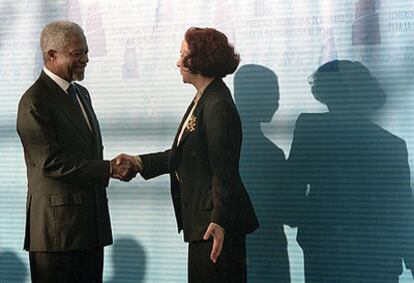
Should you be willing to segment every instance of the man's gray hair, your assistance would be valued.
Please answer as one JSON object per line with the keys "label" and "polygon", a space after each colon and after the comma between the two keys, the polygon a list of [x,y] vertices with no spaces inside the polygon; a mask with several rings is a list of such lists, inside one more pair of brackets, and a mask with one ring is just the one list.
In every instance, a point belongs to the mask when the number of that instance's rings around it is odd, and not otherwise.
{"label": "man's gray hair", "polygon": [[67,21],[55,21],[46,25],[43,29],[41,33],[40,44],[44,59],[46,60],[48,51],[52,50],[61,51],[68,45],[73,35],[83,35],[84,33],[82,28],[77,24],[73,22]]}

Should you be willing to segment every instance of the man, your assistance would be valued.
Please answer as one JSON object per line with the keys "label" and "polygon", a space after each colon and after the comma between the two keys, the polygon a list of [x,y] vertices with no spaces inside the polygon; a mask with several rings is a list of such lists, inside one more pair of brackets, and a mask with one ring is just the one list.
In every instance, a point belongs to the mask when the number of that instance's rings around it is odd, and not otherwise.
{"label": "man", "polygon": [[135,176],[131,163],[116,164],[115,160],[103,161],[101,134],[87,89],[72,81],[82,80],[88,60],[88,48],[86,39],[81,27],[74,23],[65,21],[57,21],[46,25],[41,34],[41,46],[44,62],[44,68],[39,78],[24,94],[19,104],[17,119],[17,128],[24,150],[28,181],[27,210],[24,249],[29,251],[32,282],[89,282],[102,282],[103,262],[103,247],[112,244],[112,237],[106,190],[110,177],[128,180]]}

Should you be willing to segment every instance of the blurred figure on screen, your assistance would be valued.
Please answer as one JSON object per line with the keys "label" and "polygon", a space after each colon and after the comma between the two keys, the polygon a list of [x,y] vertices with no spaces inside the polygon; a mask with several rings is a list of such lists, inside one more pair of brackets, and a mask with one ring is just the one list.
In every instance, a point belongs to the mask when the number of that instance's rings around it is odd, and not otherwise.
{"label": "blurred figure on screen", "polygon": [[410,175],[406,145],[404,141],[371,121],[370,115],[384,104],[386,95],[368,69],[360,63],[343,60],[335,60],[321,66],[310,76],[311,92],[317,100],[326,105],[329,111],[325,113],[302,113],[297,120],[290,154],[288,160],[288,166],[295,189],[301,192],[296,209],[296,222],[298,226],[298,241],[304,252],[305,278],[306,283],[342,282],[357,283],[397,283],[402,270],[402,259],[408,269],[413,269],[414,235],[414,215],[412,195],[410,187]]}
{"label": "blurred figure on screen", "polygon": [[86,66],[88,62],[88,47],[86,38],[81,27],[75,23],[66,21],[58,21],[47,24],[42,31],[40,41],[43,56],[44,66],[39,78],[24,94],[19,104],[17,118],[17,130],[23,146],[26,165],[28,182],[26,226],[24,249],[29,251],[30,266],[32,282],[38,283],[77,282],[102,282],[103,260],[103,247],[112,244],[112,237],[106,190],[110,177],[128,180],[135,176],[136,170],[133,163],[126,161],[117,165],[115,159],[111,161],[103,160],[103,148],[99,125],[93,110],[89,94],[86,88],[74,82],[83,80]]}
{"label": "blurred figure on screen", "polygon": [[[205,282],[212,283],[241,283],[246,282],[245,235],[257,229],[258,223],[253,207],[239,174],[239,164],[241,141],[241,122],[230,92],[222,78],[236,70],[240,59],[224,34],[212,28],[194,28],[187,29],[180,51],[180,56],[177,62],[184,83],[192,84],[196,90],[195,96],[185,113],[176,134],[172,147],[164,152],[141,155],[136,159],[141,168],[141,174],[146,180],[164,174],[170,174],[172,196],[179,231],[184,230],[184,241],[189,242],[188,251],[188,282],[193,283]],[[119,156],[119,160],[127,159],[135,161],[133,157],[124,154]]]}
{"label": "blurred figure on screen", "polygon": [[243,132],[243,139],[240,163],[240,171],[242,179],[250,195],[260,222],[260,229],[247,239],[248,282],[261,283],[271,282],[284,283],[290,283],[290,272],[286,238],[283,225],[286,221],[286,208],[291,204],[285,201],[282,191],[284,184],[286,163],[284,152],[264,134],[261,127],[262,123],[269,123],[272,119],[279,106],[279,87],[277,75],[269,68],[254,64],[248,64],[240,67],[234,77],[234,93],[235,101],[241,117]]}

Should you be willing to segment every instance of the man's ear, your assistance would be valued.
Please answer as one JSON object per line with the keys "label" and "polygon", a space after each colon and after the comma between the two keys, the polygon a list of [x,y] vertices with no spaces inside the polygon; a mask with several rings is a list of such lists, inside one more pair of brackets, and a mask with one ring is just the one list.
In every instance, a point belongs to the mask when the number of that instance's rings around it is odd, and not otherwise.
{"label": "man's ear", "polygon": [[58,53],[54,50],[49,50],[47,53],[48,60],[51,60],[52,61],[56,59],[56,53]]}

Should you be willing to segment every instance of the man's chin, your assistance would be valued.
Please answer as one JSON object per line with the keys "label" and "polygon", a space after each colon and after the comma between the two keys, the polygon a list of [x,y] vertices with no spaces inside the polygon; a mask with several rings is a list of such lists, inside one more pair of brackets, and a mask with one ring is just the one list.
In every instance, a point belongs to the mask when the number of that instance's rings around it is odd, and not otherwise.
{"label": "man's chin", "polygon": [[76,74],[73,76],[73,80],[78,81],[82,81],[84,78],[84,73],[79,73],[81,74]]}

